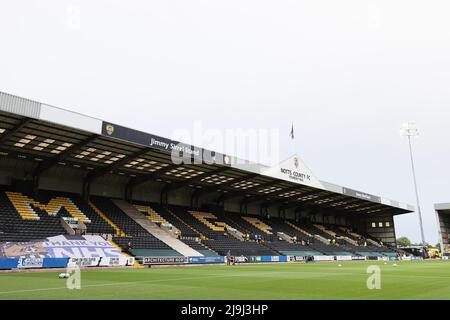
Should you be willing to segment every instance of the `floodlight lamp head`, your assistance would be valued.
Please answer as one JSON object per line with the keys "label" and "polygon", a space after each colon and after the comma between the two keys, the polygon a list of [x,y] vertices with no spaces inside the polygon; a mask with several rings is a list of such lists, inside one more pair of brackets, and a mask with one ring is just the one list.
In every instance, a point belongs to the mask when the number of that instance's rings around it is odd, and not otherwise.
{"label": "floodlight lamp head", "polygon": [[404,137],[417,137],[419,136],[419,132],[414,122],[408,122],[403,124],[400,130],[401,135]]}

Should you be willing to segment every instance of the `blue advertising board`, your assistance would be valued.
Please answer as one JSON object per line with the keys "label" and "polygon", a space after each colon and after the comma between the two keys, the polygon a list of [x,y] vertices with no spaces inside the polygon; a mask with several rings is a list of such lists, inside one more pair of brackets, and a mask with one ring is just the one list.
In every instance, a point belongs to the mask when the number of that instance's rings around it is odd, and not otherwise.
{"label": "blue advertising board", "polygon": [[261,258],[261,262],[287,262],[287,256],[262,256]]}
{"label": "blue advertising board", "polygon": [[18,267],[21,268],[25,269],[28,268],[42,268],[43,266],[43,262],[44,258],[38,257],[20,257],[18,263]]}
{"label": "blue advertising board", "polygon": [[188,263],[191,264],[200,264],[219,263],[224,263],[225,261],[224,257],[222,256],[214,256],[212,257],[189,257],[188,259]]}
{"label": "blue advertising board", "polygon": [[17,269],[18,267],[19,259],[17,258],[0,258],[0,270],[4,270]]}
{"label": "blue advertising board", "polygon": [[43,268],[66,268],[69,260],[69,258],[44,258],[43,263]]}

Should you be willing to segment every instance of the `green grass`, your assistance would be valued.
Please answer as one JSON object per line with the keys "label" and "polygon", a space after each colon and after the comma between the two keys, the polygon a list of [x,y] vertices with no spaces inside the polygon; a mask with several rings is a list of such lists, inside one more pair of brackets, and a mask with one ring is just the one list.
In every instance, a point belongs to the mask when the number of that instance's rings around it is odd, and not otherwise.
{"label": "green grass", "polygon": [[[0,299],[450,299],[450,261],[418,261],[416,262],[395,262],[399,265],[395,268],[392,261],[386,264],[378,262],[342,262],[342,268],[335,263],[289,264],[222,266],[185,267],[169,268],[101,270],[82,270],[81,290],[69,290],[65,288],[65,280],[57,279],[58,272],[0,273]],[[368,276],[365,269],[372,264],[380,265],[381,271],[381,290],[367,290],[366,283]]]}

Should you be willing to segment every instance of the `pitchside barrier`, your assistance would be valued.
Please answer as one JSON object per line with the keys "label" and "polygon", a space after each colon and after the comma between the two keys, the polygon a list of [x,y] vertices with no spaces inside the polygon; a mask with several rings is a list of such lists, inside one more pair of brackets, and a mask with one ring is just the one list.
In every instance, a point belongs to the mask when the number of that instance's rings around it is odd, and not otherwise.
{"label": "pitchside barrier", "polygon": [[188,259],[188,263],[191,264],[210,264],[221,263],[225,263],[225,257],[221,256],[217,256],[213,257],[189,257]]}
{"label": "pitchside barrier", "polygon": [[316,261],[333,261],[335,260],[335,256],[313,256],[315,262]]}
{"label": "pitchside barrier", "polygon": [[134,257],[107,257],[85,258],[43,258],[22,257],[18,258],[4,258],[0,259],[0,270],[27,269],[40,269],[61,268],[65,268],[69,265],[83,267],[103,267],[126,266],[133,266],[135,261]]}
{"label": "pitchside barrier", "polygon": [[367,260],[367,257],[365,256],[352,256],[352,261],[363,261]]}
{"label": "pitchside barrier", "polygon": [[0,270],[6,270],[17,269],[19,263],[19,259],[17,258],[4,258],[0,259]]}
{"label": "pitchside barrier", "polygon": [[65,268],[68,263],[69,258],[38,258],[22,257],[20,258],[4,258],[0,259],[0,270],[25,269],[30,269],[51,268]]}
{"label": "pitchside barrier", "polygon": [[291,259],[287,256],[235,256],[233,260],[237,263],[270,263],[287,262]]}
{"label": "pitchside barrier", "polygon": [[[219,264],[227,262],[227,257],[217,256],[219,257],[142,257],[141,260],[143,265],[173,265],[196,264]],[[303,256],[234,256],[234,263],[266,263],[305,262],[307,257]],[[371,260],[367,257],[355,256],[313,256],[313,261],[319,262],[344,261],[360,261]],[[374,260],[379,260],[380,257],[373,257]],[[387,256],[383,258],[389,259]]]}
{"label": "pitchside barrier", "polygon": [[380,261],[385,261],[386,262],[390,260],[389,257],[377,257],[377,260]]}
{"label": "pitchside barrier", "polygon": [[303,262],[305,261],[305,257],[303,256],[289,256],[287,257],[289,262]]}
{"label": "pitchside barrier", "polygon": [[43,268],[66,268],[69,260],[69,258],[44,258],[43,264]]}
{"label": "pitchside barrier", "polygon": [[133,266],[135,259],[134,257],[119,256],[121,257],[101,257],[79,258],[70,258],[68,265],[75,265],[81,267],[102,267],[125,266]]}
{"label": "pitchside barrier", "polygon": [[336,256],[336,260],[339,261],[352,261],[352,256]]}
{"label": "pitchside barrier", "polygon": [[143,257],[141,262],[145,265],[173,265],[194,264],[216,264],[225,263],[225,257],[221,256],[216,256],[212,257]]}
{"label": "pitchside barrier", "polygon": [[143,257],[141,262],[145,265],[171,265],[184,264],[188,263],[188,258],[186,257],[172,257],[166,256],[168,257]]}
{"label": "pitchside barrier", "polygon": [[[64,268],[68,266],[93,267],[133,266],[135,262],[135,257],[120,256],[118,257],[88,257],[66,258],[36,258],[32,257],[10,258],[0,258],[0,270],[25,269]],[[217,264],[221,264],[226,263],[227,258],[223,256],[205,257],[141,257],[140,260],[143,265],[158,265]],[[307,260],[305,256],[234,256],[234,262],[239,264],[252,263],[275,263],[298,262],[303,262]],[[346,261],[363,261],[367,260],[390,261],[397,259],[394,257],[378,257],[356,256],[331,256],[319,255],[313,257],[312,261],[319,262]],[[420,258],[414,257],[408,257],[407,260],[420,260]]]}
{"label": "pitchside barrier", "polygon": [[408,257],[401,257],[401,260],[404,261],[412,261],[423,260],[423,258],[421,257],[410,256]]}
{"label": "pitchside barrier", "polygon": [[[194,264],[218,264],[226,262],[226,257],[220,256],[215,257],[142,257],[142,263],[145,265],[171,265]],[[237,263],[248,263],[275,262],[273,263],[282,262],[288,262],[290,257],[284,256],[235,256],[233,260]]]}

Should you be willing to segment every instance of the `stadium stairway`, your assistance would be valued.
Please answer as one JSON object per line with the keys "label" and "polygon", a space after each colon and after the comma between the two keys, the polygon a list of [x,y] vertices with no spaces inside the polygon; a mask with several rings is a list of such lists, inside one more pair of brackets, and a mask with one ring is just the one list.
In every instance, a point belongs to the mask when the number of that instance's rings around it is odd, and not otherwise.
{"label": "stadium stairway", "polygon": [[164,218],[171,224],[178,229],[183,237],[193,237],[191,238],[200,237],[203,235],[191,226],[187,224],[180,218],[166,207],[160,204],[154,203],[147,204],[143,203],[141,204],[148,205],[156,211],[160,215]]}
{"label": "stadium stairway", "polygon": [[333,236],[333,238],[342,240],[349,244],[351,246],[355,246],[355,247],[359,246],[357,241],[352,234],[347,231],[342,230],[340,227],[338,227],[330,225],[324,226],[326,225],[315,225],[315,226],[329,234]]}
{"label": "stadium stairway", "polygon": [[287,220],[284,222],[289,225],[289,226],[295,230],[300,232],[304,235],[303,237],[304,239],[304,236],[308,236],[306,237],[311,238],[313,237],[313,235],[304,230],[298,226]]}
{"label": "stadium stairway", "polygon": [[[221,220],[225,222],[228,225],[227,229],[226,227],[227,232],[240,241],[243,241],[244,237],[244,233],[251,233],[249,229],[244,226],[239,222],[244,222],[245,224],[245,221],[240,221],[236,219],[237,214],[230,214],[226,212],[222,212],[222,213],[215,212],[214,214]],[[230,227],[235,230],[231,232],[229,228],[228,227]]]}
{"label": "stadium stairway", "polygon": [[367,242],[368,242],[373,245],[377,247],[382,248],[383,246],[377,242],[373,240],[370,238],[366,238]]}
{"label": "stadium stairway", "polygon": [[244,241],[244,234],[240,231],[232,227],[228,228],[227,227],[227,232],[232,236],[238,240],[240,241]]}
{"label": "stadium stairway", "polygon": [[155,237],[166,244],[173,249],[185,256],[189,256],[193,257],[198,256],[202,256],[204,255],[195,250],[190,247],[181,241],[168,234],[167,232],[159,227],[154,223],[149,220],[144,214],[139,211],[133,206],[127,202],[123,200],[118,200],[116,199],[112,202],[127,215],[147,231]]}
{"label": "stadium stairway", "polygon": [[191,239],[181,239],[181,240],[192,248],[196,250],[205,256],[205,257],[218,256],[218,254],[207,246],[201,242]]}
{"label": "stadium stairway", "polygon": [[116,224],[115,224],[96,207],[92,202],[88,202],[89,205],[94,211],[100,217],[109,225],[113,228],[114,231],[116,236],[121,236],[123,237],[127,235],[122,231],[119,228]]}
{"label": "stadium stairway", "polygon": [[271,230],[270,226],[267,225],[262,221],[255,216],[251,216],[247,215],[245,217],[235,213],[227,212],[221,216],[234,224],[238,230],[244,231],[246,233],[250,233],[253,240],[254,235],[258,235],[262,237],[266,241],[270,241],[273,239],[274,235]]}

